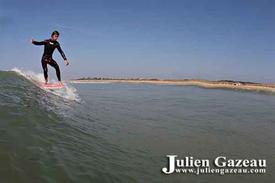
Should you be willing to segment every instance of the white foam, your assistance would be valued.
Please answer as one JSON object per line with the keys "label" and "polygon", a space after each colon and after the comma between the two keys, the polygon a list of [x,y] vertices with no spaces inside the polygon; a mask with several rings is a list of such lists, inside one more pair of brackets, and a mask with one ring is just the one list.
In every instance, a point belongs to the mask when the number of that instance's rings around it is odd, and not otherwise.
{"label": "white foam", "polygon": [[[63,82],[64,86],[64,88],[56,90],[51,90],[40,88],[48,92],[52,93],[61,97],[69,100],[80,101],[80,98],[78,94],[77,95],[77,90],[70,84],[66,82]],[[10,71],[13,71],[29,80],[36,85],[39,86],[39,83],[44,82],[44,77],[42,73],[36,73],[32,71],[25,71],[21,69],[15,68],[14,68]],[[52,80],[50,80],[51,83],[55,83],[58,81]]]}

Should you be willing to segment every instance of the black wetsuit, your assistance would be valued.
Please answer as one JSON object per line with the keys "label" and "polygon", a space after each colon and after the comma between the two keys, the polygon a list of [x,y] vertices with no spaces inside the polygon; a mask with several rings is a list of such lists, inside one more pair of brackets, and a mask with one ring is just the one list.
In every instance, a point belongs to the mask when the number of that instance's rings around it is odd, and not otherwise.
{"label": "black wetsuit", "polygon": [[56,41],[54,41],[50,39],[47,40],[41,41],[42,42],[35,41],[31,42],[35,45],[44,45],[44,51],[41,62],[42,62],[42,66],[44,73],[44,77],[46,81],[48,78],[48,73],[47,64],[55,68],[57,77],[60,82],[61,80],[60,70],[58,65],[54,59],[51,57],[56,47],[65,61],[66,59],[66,57],[60,46],[60,44]]}

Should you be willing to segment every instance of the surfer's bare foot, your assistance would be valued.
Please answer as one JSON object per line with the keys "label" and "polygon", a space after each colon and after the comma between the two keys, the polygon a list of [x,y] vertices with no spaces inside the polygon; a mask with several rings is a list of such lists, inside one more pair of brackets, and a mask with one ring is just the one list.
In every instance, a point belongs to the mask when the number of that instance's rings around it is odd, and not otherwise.
{"label": "surfer's bare foot", "polygon": [[63,87],[63,83],[61,81],[58,82],[60,86],[61,84]]}

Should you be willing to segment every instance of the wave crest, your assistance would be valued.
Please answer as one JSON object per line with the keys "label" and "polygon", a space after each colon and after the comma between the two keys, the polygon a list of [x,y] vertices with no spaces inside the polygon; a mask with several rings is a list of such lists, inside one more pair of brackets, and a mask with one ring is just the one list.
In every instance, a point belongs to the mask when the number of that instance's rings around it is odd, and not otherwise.
{"label": "wave crest", "polygon": [[[32,83],[40,88],[45,91],[61,97],[65,99],[80,102],[81,100],[77,92],[76,88],[75,88],[70,84],[66,82],[63,82],[64,86],[64,88],[56,90],[50,90],[39,87],[39,83],[44,82],[44,77],[42,73],[36,73],[32,71],[25,71],[21,69],[16,68],[12,68],[14,69],[10,70],[16,73],[21,76],[22,76],[28,80]],[[56,82],[55,80],[51,80],[50,82]]]}

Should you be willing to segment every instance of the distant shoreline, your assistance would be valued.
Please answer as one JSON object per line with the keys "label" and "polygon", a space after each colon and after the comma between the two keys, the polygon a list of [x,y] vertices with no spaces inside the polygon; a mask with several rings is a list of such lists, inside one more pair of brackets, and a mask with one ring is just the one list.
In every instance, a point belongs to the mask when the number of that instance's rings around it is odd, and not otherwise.
{"label": "distant shoreline", "polygon": [[213,88],[234,89],[247,90],[256,91],[275,92],[275,84],[256,83],[252,82],[235,81],[231,80],[223,80],[213,81],[197,79],[172,80],[166,79],[145,79],[141,78],[127,79],[102,78],[81,78],[79,79],[71,80],[71,83],[123,83],[144,84],[150,84],[171,85],[184,85],[197,86],[205,88]]}

